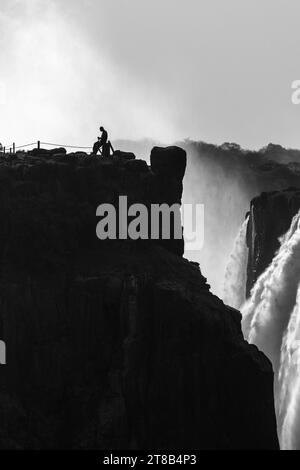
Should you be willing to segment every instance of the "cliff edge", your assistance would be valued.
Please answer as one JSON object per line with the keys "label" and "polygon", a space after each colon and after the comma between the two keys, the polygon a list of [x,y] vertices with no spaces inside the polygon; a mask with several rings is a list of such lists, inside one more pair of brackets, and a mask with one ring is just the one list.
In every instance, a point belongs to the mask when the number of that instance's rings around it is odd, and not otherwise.
{"label": "cliff edge", "polygon": [[157,149],[152,152],[150,168],[145,162],[121,153],[111,162],[80,154],[67,155],[63,149],[48,152],[41,149],[4,158],[0,161],[0,305],[0,336],[7,344],[7,365],[0,367],[0,449],[278,449],[274,408],[272,366],[264,354],[244,340],[241,330],[241,315],[212,295],[199,267],[183,258],[183,240],[116,240],[100,241],[96,236],[96,210],[100,203],[116,204],[120,195],[127,195],[130,203],[180,203],[186,162],[186,153],[179,148]]}

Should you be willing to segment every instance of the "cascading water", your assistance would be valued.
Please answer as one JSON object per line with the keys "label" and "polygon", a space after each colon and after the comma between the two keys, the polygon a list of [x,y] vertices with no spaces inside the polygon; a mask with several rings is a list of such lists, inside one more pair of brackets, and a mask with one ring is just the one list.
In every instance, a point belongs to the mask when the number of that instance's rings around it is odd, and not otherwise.
{"label": "cascading water", "polygon": [[230,256],[230,259],[226,270],[223,295],[223,299],[224,303],[234,308],[239,309],[244,303],[246,299],[246,279],[247,273],[248,249],[246,243],[246,236],[249,217],[247,218],[242,225],[235,240],[234,248]]}
{"label": "cascading water", "polygon": [[277,415],[279,436],[282,448],[289,449],[300,449],[300,380],[299,376],[300,368],[300,223],[300,211],[294,218],[287,234],[280,239],[281,245],[271,264],[257,281],[251,293],[250,299],[246,302],[242,309],[243,319],[243,329],[246,339],[260,348],[269,358],[272,362],[275,376],[275,403]]}
{"label": "cascading water", "polygon": [[281,387],[279,401],[279,415],[282,416],[281,437],[281,445],[283,449],[300,449],[300,357],[300,286],[298,288],[296,304],[293,311],[283,342],[281,350],[281,361],[279,373],[279,380]]}

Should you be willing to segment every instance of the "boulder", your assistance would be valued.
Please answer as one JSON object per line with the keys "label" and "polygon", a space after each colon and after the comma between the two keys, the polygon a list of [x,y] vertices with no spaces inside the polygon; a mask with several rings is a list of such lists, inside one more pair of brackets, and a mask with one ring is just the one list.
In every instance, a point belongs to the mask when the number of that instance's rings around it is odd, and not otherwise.
{"label": "boulder", "polygon": [[159,175],[170,177],[174,177],[181,180],[183,179],[185,173],[187,161],[186,156],[186,152],[181,148],[175,146],[166,148],[158,147],[154,147],[151,153],[151,167],[153,172]]}
{"label": "boulder", "polygon": [[136,173],[147,173],[149,170],[147,163],[143,160],[128,160],[127,162],[126,160],[125,166],[126,170]]}
{"label": "boulder", "polygon": [[28,152],[29,155],[37,157],[38,156],[43,157],[41,156],[47,157],[51,157],[57,155],[66,155],[67,152],[65,148],[61,147],[60,148],[48,149],[40,148],[36,148]]}
{"label": "boulder", "polygon": [[120,150],[116,150],[114,153],[114,157],[119,159],[126,160],[132,160],[136,159],[136,157],[134,153],[130,152],[125,152]]}
{"label": "boulder", "polygon": [[58,155],[64,154],[65,156],[67,152],[65,148],[61,147],[60,148],[56,148],[49,150],[49,154],[52,156],[59,154]]}

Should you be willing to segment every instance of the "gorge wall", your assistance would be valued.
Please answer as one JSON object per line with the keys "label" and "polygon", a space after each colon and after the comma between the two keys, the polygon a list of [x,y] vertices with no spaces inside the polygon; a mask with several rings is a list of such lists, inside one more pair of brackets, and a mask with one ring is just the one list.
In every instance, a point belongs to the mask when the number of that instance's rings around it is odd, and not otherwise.
{"label": "gorge wall", "polygon": [[251,290],[258,278],[266,269],[270,264],[280,246],[280,237],[286,234],[291,225],[293,218],[298,212],[300,208],[300,189],[294,188],[290,188],[282,191],[275,191],[268,193],[263,193],[251,201],[250,210],[250,214],[246,238],[246,243],[249,249],[249,253],[247,273],[247,285],[246,287],[247,297],[249,297]]}
{"label": "gorge wall", "polygon": [[128,159],[122,152],[113,160],[105,161],[82,154],[66,154],[63,149],[51,152],[40,150],[3,157],[0,164],[0,336],[7,344],[7,365],[0,367],[0,448],[5,449],[192,449],[278,449],[274,406],[272,365],[264,354],[243,339],[240,312],[226,306],[211,293],[198,265],[183,259],[183,240],[146,241],[118,240],[99,241],[96,236],[96,209],[102,202],[116,205],[119,195],[127,195],[130,202],[180,204],[186,161],[185,152],[178,148],[152,150],[151,167],[141,160]]}

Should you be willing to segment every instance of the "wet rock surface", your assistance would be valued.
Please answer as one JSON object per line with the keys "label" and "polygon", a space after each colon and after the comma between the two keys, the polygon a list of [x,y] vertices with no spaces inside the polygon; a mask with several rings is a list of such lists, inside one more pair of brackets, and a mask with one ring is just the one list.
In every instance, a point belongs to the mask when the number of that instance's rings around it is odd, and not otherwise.
{"label": "wet rock surface", "polygon": [[259,276],[263,273],[273,260],[275,254],[280,247],[280,243],[279,239],[289,230],[293,218],[298,212],[300,208],[300,189],[296,188],[290,188],[285,190],[263,193],[251,202],[250,215],[247,232],[247,245],[249,248],[249,253],[247,273],[247,296],[249,296],[251,290]]}

